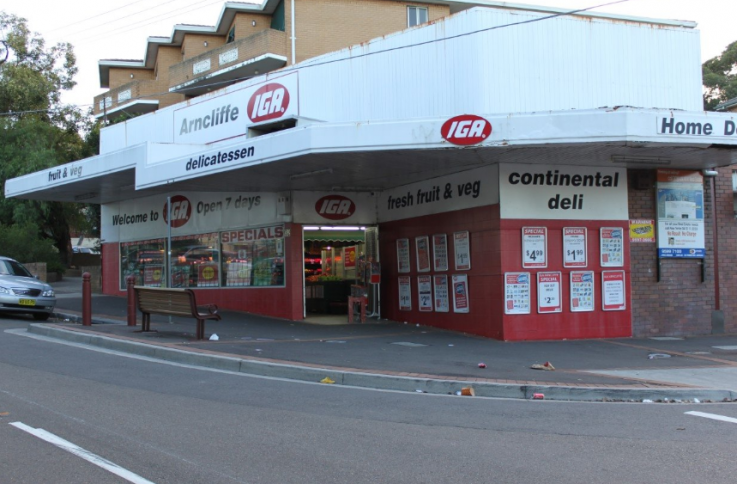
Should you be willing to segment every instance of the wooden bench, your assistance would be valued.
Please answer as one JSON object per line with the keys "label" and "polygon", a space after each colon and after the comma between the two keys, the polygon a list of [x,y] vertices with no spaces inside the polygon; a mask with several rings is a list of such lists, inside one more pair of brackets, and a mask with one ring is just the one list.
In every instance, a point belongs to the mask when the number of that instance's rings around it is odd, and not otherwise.
{"label": "wooden bench", "polygon": [[196,340],[204,340],[205,320],[221,320],[221,316],[217,313],[218,309],[216,305],[204,305],[200,307],[208,312],[201,312],[197,305],[194,292],[189,289],[176,289],[140,286],[134,286],[138,308],[142,314],[142,332],[150,331],[150,314],[156,314],[195,318],[197,321]]}

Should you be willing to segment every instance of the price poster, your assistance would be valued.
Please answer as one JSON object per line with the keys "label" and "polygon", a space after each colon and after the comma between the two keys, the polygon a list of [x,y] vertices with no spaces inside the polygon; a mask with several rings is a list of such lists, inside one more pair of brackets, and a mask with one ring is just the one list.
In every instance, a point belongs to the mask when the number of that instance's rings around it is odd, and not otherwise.
{"label": "price poster", "polygon": [[594,310],[594,271],[572,271],[570,274],[570,308],[571,312],[586,312]]}
{"label": "price poster", "polygon": [[144,273],[144,286],[158,287],[162,286],[164,270],[164,266],[156,264],[150,264],[145,266]]}
{"label": "price poster", "polygon": [[563,230],[563,237],[564,267],[569,268],[585,268],[587,265],[587,229],[584,227],[565,227]]}
{"label": "price poster", "polygon": [[430,253],[429,240],[428,236],[423,236],[415,238],[416,246],[417,268],[418,272],[428,272],[431,270],[430,259]]}
{"label": "price poster", "polygon": [[409,276],[403,276],[398,278],[399,286],[399,309],[402,311],[409,311],[412,309],[411,298],[411,285]]}
{"label": "price poster", "polygon": [[538,313],[553,313],[562,312],[562,287],[561,289],[562,276],[561,272],[538,272],[537,277]]}
{"label": "price poster", "polygon": [[625,287],[625,275],[624,271],[602,271],[602,309],[606,311],[626,310]]}
{"label": "price poster", "polygon": [[344,266],[345,269],[352,269],[356,267],[356,246],[345,247]]}
{"label": "price poster", "polygon": [[624,263],[624,244],[623,229],[616,227],[602,227],[600,230],[600,254],[602,267],[623,267]]}
{"label": "price poster", "polygon": [[522,244],[523,268],[547,268],[547,228],[543,227],[522,227]]}
{"label": "price poster", "polygon": [[437,275],[433,277],[435,300],[435,312],[449,312],[448,279],[446,275]]}
{"label": "price poster", "polygon": [[397,239],[397,252],[398,268],[398,272],[403,273],[410,272],[410,254],[409,239]]}
{"label": "price poster", "polygon": [[468,277],[465,273],[461,275],[452,275],[453,297],[454,312],[459,313],[469,313],[468,283]]}
{"label": "price poster", "polygon": [[530,273],[524,272],[520,273],[504,273],[505,287],[504,291],[505,295],[505,314],[530,314]]}
{"label": "price poster", "polygon": [[197,287],[219,287],[218,264],[212,264],[208,263],[204,264],[198,265],[198,274]]}
{"label": "price poster", "polygon": [[428,275],[426,276],[417,276],[418,286],[419,310],[422,312],[431,312],[433,309],[432,284],[432,277]]}
{"label": "price poster", "polygon": [[454,232],[455,267],[456,270],[470,270],[471,266],[470,255],[470,239],[468,231]]}
{"label": "price poster", "polygon": [[446,234],[437,234],[433,236],[433,249],[434,271],[448,271],[448,251],[447,238]]}

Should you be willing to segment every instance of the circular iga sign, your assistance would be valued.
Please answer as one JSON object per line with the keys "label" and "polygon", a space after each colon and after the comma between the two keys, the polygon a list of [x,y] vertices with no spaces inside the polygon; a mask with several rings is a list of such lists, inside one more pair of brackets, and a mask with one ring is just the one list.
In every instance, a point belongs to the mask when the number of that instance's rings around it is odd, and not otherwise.
{"label": "circular iga sign", "polygon": [[[176,195],[171,198],[171,217],[172,215],[171,228],[177,228],[183,226],[188,222],[191,216],[192,208],[191,204],[187,198],[181,195]],[[167,203],[164,203],[163,213],[164,222],[168,224],[167,215],[168,217]]]}
{"label": "circular iga sign", "polygon": [[288,109],[290,98],[288,90],[282,85],[278,83],[267,83],[252,94],[247,106],[247,113],[251,121],[255,123],[280,118]]}
{"label": "circular iga sign", "polygon": [[330,220],[342,220],[348,218],[355,213],[356,207],[355,203],[350,199],[341,195],[329,195],[319,199],[315,204],[315,208],[318,214],[323,217]]}
{"label": "circular iga sign", "polygon": [[451,143],[458,145],[470,145],[477,144],[487,139],[490,135],[492,131],[491,123],[485,119],[479,116],[468,114],[457,116],[447,120],[441,127],[441,133],[442,137]]}

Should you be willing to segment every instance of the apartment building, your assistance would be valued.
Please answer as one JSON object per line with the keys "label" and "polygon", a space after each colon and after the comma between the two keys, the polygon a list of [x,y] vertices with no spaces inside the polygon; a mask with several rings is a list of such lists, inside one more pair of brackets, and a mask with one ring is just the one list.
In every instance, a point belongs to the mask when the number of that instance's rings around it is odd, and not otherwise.
{"label": "apartment building", "polygon": [[482,2],[409,2],[393,0],[267,0],[259,4],[225,2],[215,26],[175,25],[170,37],[152,37],[148,38],[144,60],[121,60],[107,59],[99,61],[100,86],[110,90],[94,98],[94,116],[99,119],[115,117],[121,114],[138,115],[154,111],[229,85],[317,56],[435,20]]}

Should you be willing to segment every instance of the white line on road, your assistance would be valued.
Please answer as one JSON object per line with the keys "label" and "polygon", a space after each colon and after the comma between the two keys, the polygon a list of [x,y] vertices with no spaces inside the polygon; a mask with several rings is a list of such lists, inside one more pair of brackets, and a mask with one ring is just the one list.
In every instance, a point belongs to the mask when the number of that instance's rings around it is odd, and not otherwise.
{"label": "white line on road", "polygon": [[715,414],[700,412],[692,411],[688,411],[690,412],[685,412],[686,414],[706,418],[721,421],[732,423],[737,423],[737,418],[733,418]]}
{"label": "white line on road", "polygon": [[110,472],[121,477],[134,484],[156,484],[101,457],[82,448],[43,429],[36,429],[20,422],[10,422],[11,425],[32,435],[40,439],[52,444]]}

